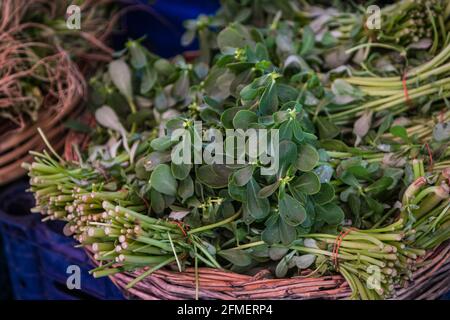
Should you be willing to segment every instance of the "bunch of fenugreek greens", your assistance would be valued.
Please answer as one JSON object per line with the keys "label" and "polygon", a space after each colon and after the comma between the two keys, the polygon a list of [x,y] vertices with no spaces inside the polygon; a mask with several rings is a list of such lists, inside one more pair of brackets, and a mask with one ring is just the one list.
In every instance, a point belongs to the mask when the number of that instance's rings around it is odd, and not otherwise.
{"label": "bunch of fenugreek greens", "polygon": [[[282,8],[291,2],[274,2],[274,12],[264,13],[244,2],[233,8],[234,1],[226,1],[217,17],[203,17],[188,23],[192,37],[198,33],[202,41],[202,52],[197,62],[188,64],[181,56],[169,61],[147,52],[138,41],[129,41],[121,56],[91,80],[90,104],[98,125],[95,129],[78,125],[92,141],[88,151],[73,145],[77,159],[62,159],[48,146],[50,153],[35,153],[35,163],[25,165],[29,171],[31,189],[36,199],[35,211],[43,213],[45,219],[67,220],[66,232],[93,251],[100,266],[93,271],[95,277],[145,267],[149,268],[129,286],[160,268],[174,266],[181,271],[187,266],[206,266],[250,274],[263,267],[271,269],[276,277],[294,277],[300,270],[311,269],[313,275],[339,272],[349,282],[354,298],[377,299],[393,296],[397,287],[407,283],[427,249],[433,249],[450,238],[449,189],[449,151],[450,131],[447,127],[446,66],[448,47],[431,56],[429,62],[410,72],[411,81],[404,81],[393,73],[386,79],[375,76],[369,65],[350,64],[335,70],[322,69],[323,43],[317,42],[308,20]],[[251,129],[266,129],[269,134],[265,158],[255,157],[252,148],[235,148],[235,143]],[[238,22],[229,22],[235,9],[244,8]],[[404,83],[419,87],[400,97]],[[358,77],[342,76],[343,72],[358,72]],[[176,162],[174,156],[186,157],[190,162]],[[372,276],[375,267],[381,272],[376,282]],[[274,171],[270,171],[272,163],[267,158],[279,161]],[[263,17],[253,23],[246,19]],[[215,161],[205,162],[205,154]],[[226,135],[222,144],[216,139]],[[443,80],[432,81],[430,75]],[[233,129],[234,137],[226,136]]]}

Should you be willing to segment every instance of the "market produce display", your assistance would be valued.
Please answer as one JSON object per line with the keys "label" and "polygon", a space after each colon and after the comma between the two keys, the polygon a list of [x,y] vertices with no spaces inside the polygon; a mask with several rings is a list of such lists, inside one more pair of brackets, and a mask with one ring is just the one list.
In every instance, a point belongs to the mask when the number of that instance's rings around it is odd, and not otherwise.
{"label": "market produce display", "polygon": [[[187,267],[224,269],[243,274],[253,274],[267,267],[276,278],[294,277],[308,269],[311,277],[339,273],[348,281],[354,299],[377,299],[395,297],[397,288],[407,285],[413,272],[423,264],[426,253],[447,241],[450,236],[449,191],[450,173],[448,113],[450,41],[450,5],[445,1],[403,1],[382,8],[383,26],[379,31],[365,28],[366,10],[343,2],[333,8],[292,1],[225,1],[216,16],[187,21],[183,42],[188,45],[197,35],[201,42],[199,57],[190,63],[180,56],[168,61],[147,51],[138,41],[130,40],[114,61],[90,80],[89,106],[98,126],[92,128],[80,122],[72,125],[92,141],[86,151],[74,143],[70,159],[63,159],[47,142],[48,152],[32,152],[35,162],[23,165],[29,172],[31,189],[36,199],[35,211],[44,214],[44,219],[67,221],[65,232],[92,252],[99,266],[91,272],[97,277],[145,268],[145,272],[128,284],[128,289],[160,268],[171,268],[181,272]],[[278,160],[275,170],[270,166],[274,163],[252,157],[251,148],[235,149],[235,143],[249,130],[269,132],[266,142],[269,158]],[[223,145],[232,148],[216,149],[218,136],[226,136]],[[210,163],[194,161],[208,154],[217,161]],[[174,154],[186,158],[192,162],[175,162]],[[234,130],[235,136],[227,136],[229,130]],[[379,271],[379,277],[372,276],[375,269]]]}

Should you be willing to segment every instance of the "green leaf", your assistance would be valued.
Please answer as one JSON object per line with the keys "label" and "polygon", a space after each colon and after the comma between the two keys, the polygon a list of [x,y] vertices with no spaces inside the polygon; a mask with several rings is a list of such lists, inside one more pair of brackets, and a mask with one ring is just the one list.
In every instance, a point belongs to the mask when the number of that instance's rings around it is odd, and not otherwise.
{"label": "green leaf", "polygon": [[150,194],[151,208],[157,213],[162,213],[165,209],[166,207],[165,200],[162,194],[158,192],[154,189],[151,189]]}
{"label": "green leaf", "polygon": [[301,145],[299,148],[298,159],[297,157],[296,167],[301,171],[311,171],[316,166],[319,161],[319,155],[316,149],[312,146],[308,144],[304,144],[306,145]]}
{"label": "green leaf", "polygon": [[219,48],[223,53],[227,53],[230,49],[237,48],[243,48],[247,44],[247,40],[246,35],[237,30],[236,26],[228,26],[220,32],[217,36],[217,43]]}
{"label": "green leaf", "polygon": [[140,69],[147,65],[147,58],[145,54],[145,49],[136,41],[128,41],[127,46],[129,50],[131,57],[131,65],[136,69]]}
{"label": "green leaf", "polygon": [[329,151],[348,152],[349,152],[350,148],[344,142],[340,140],[330,139],[326,139],[328,140],[321,140],[320,143],[321,147]]}
{"label": "green leaf", "polygon": [[277,278],[281,278],[285,277],[289,269],[288,266],[288,262],[289,262],[286,256],[284,258],[280,260],[276,267],[275,272],[275,274]]}
{"label": "green leaf", "polygon": [[258,197],[261,198],[267,198],[273,194],[278,188],[280,185],[280,180],[276,180],[276,182],[267,186],[263,187],[258,193]]}
{"label": "green leaf", "polygon": [[338,79],[333,82],[332,87],[332,91],[336,96],[345,97],[351,97],[357,99],[358,99],[364,96],[364,93],[357,87],[350,84],[346,81],[343,79]]}
{"label": "green leaf", "polygon": [[151,174],[151,172],[147,171],[144,165],[144,163],[146,159],[145,158],[141,158],[136,162],[135,167],[135,169],[136,177],[141,180],[147,180],[150,178]]}
{"label": "green leaf", "polygon": [[384,208],[383,204],[370,197],[365,197],[365,199],[370,209],[376,214],[382,214],[384,210]]}
{"label": "green leaf", "polygon": [[305,135],[301,126],[299,122],[295,120],[293,122],[293,134],[295,139],[297,143],[302,143],[305,137]]}
{"label": "green leaf", "polygon": [[184,46],[188,46],[194,41],[196,34],[195,30],[186,30],[186,32],[184,32],[181,38],[181,45]]}
{"label": "green leaf", "polygon": [[286,140],[284,140],[279,143],[279,160],[280,172],[283,173],[293,164],[294,164],[297,158],[297,146],[294,142]]}
{"label": "green leaf", "polygon": [[293,136],[294,127],[293,126],[293,121],[291,120],[285,121],[287,122],[282,123],[279,129],[279,139],[282,140],[292,140]]}
{"label": "green leaf", "polygon": [[247,185],[247,195],[246,202],[244,205],[252,217],[256,219],[263,219],[269,214],[270,210],[270,202],[266,199],[262,199],[258,198],[258,194],[260,190],[260,186],[258,184],[255,179],[251,178]]}
{"label": "green leaf", "polygon": [[269,250],[269,256],[271,260],[277,261],[284,257],[290,249],[283,247],[270,247]]}
{"label": "green leaf", "polygon": [[315,41],[315,35],[313,30],[308,26],[303,27],[302,44],[300,54],[302,56],[306,55],[310,52],[311,52],[314,47]]}
{"label": "green leaf", "polygon": [[298,191],[306,194],[311,195],[315,194],[319,192],[321,186],[319,178],[314,172],[305,172],[299,177],[295,179],[292,183],[293,188],[294,188]]}
{"label": "green leaf", "polygon": [[297,267],[297,268],[302,269],[306,269],[310,267],[315,261],[316,259],[316,255],[312,254],[304,254],[306,255],[297,256],[293,257],[294,260]]}
{"label": "green leaf", "polygon": [[168,103],[169,103],[167,98],[163,90],[161,90],[157,92],[154,99],[154,104],[157,111],[162,112],[167,110],[169,106]]}
{"label": "green leaf", "polygon": [[235,116],[238,112],[242,110],[242,108],[240,107],[234,107],[227,109],[222,113],[221,118],[221,122],[224,128],[227,129],[232,129],[234,128],[233,124],[233,120]]}
{"label": "green leaf", "polygon": [[257,43],[255,47],[255,52],[257,60],[261,61],[264,60],[270,60],[270,57],[267,49],[266,46],[261,43]]}
{"label": "green leaf", "polygon": [[405,143],[409,143],[409,139],[407,131],[404,127],[400,126],[394,126],[390,128],[390,133],[394,136],[398,137],[404,141]]}
{"label": "green leaf", "polygon": [[182,198],[182,202],[184,202],[189,198],[194,195],[194,184],[192,179],[189,175],[184,179],[179,182],[178,192],[177,190],[178,195]]}
{"label": "green leaf", "polygon": [[350,194],[348,197],[348,202],[350,209],[354,216],[358,219],[360,215],[361,211],[361,199],[355,194]]}
{"label": "green leaf", "polygon": [[219,255],[234,264],[234,265],[244,267],[250,265],[252,261],[250,254],[242,250],[236,249],[228,249],[226,250],[222,250],[218,252],[218,256]]}
{"label": "green leaf", "polygon": [[343,210],[337,205],[333,203],[326,203],[328,204],[320,205],[316,205],[315,209],[316,211],[317,217],[322,220],[331,225],[335,225],[341,223],[345,217]]}
{"label": "green leaf", "polygon": [[131,72],[129,67],[127,63],[123,60],[115,60],[109,63],[108,69],[110,77],[112,81],[121,94],[129,101],[133,99],[133,94],[131,78]]}
{"label": "green leaf", "polygon": [[393,120],[393,116],[390,112],[387,116],[385,116],[377,132],[377,137],[379,137],[383,134],[391,127]]}
{"label": "green leaf", "polygon": [[354,166],[348,167],[346,171],[352,174],[358,179],[371,180],[371,174],[368,169],[360,165],[356,165]]}
{"label": "green leaf", "polygon": [[298,201],[304,205],[307,203],[307,194],[298,190],[290,184],[288,184],[288,187],[291,195]]}
{"label": "green leaf", "polygon": [[323,36],[321,42],[321,44],[325,47],[332,47],[337,45],[338,41],[331,33],[332,32],[326,31]]}
{"label": "green leaf", "polygon": [[192,165],[190,164],[186,164],[182,163],[180,164],[176,164],[172,162],[171,165],[171,170],[174,177],[179,180],[184,180],[189,174],[192,167]]}
{"label": "green leaf", "polygon": [[153,87],[157,80],[157,75],[156,71],[148,66],[144,69],[144,71],[142,76],[142,80],[140,88],[140,93],[143,94],[147,94]]}
{"label": "green leaf", "polygon": [[394,179],[390,177],[386,176],[384,176],[379,179],[365,188],[365,192],[370,192],[368,193],[372,196],[376,196],[381,194],[382,193],[387,191],[394,181]]}
{"label": "green leaf", "polygon": [[228,186],[228,193],[232,199],[236,200],[240,202],[246,202],[247,196],[247,194],[246,187],[241,187],[237,186],[234,180],[235,179],[230,179]]}
{"label": "green leaf", "polygon": [[182,71],[180,75],[176,82],[174,83],[173,88],[173,92],[174,96],[180,99],[184,99],[187,97],[189,90],[190,83],[189,78],[188,71]]}
{"label": "green leaf", "polygon": [[289,118],[289,112],[287,111],[278,111],[273,114],[274,123],[275,122],[276,124],[280,124],[288,120]]}
{"label": "green leaf", "polygon": [[164,151],[170,148],[172,144],[171,137],[167,136],[163,136],[152,140],[150,144],[151,147],[156,151]]}
{"label": "green leaf", "polygon": [[278,83],[277,84],[277,91],[278,97],[281,103],[287,103],[296,100],[299,94],[299,91],[293,87],[286,84]]}
{"label": "green leaf", "polygon": [[256,98],[260,89],[252,82],[243,88],[241,89],[240,94],[241,99],[242,99],[245,101],[250,101]]}
{"label": "green leaf", "polygon": [[199,167],[197,171],[197,177],[199,181],[208,186],[212,188],[223,188],[227,186],[228,185],[228,181],[229,173],[225,172],[216,172],[218,171],[213,169],[213,165],[204,165],[200,167]]}
{"label": "green leaf", "polygon": [[127,132],[126,131],[119,119],[119,118],[114,110],[110,107],[106,105],[105,105],[95,111],[95,118],[98,124],[109,129],[116,131],[122,135],[122,138],[126,139]]}
{"label": "green leaf", "polygon": [[250,165],[249,165],[238,170],[233,174],[234,178],[234,180],[237,186],[244,186],[249,182],[252,177],[254,168]]}
{"label": "green leaf", "polygon": [[340,132],[340,130],[333,122],[326,118],[322,117],[318,117],[317,120],[316,124],[318,128],[320,137],[322,139],[331,139],[337,136]]}
{"label": "green leaf", "polygon": [[322,183],[321,185],[320,192],[314,195],[313,196],[314,201],[318,204],[325,204],[333,200],[335,193],[334,187],[331,184],[327,183]]}
{"label": "green leaf", "polygon": [[170,152],[163,152],[155,151],[144,157],[143,164],[145,168],[145,170],[150,171],[152,171],[160,164],[168,162],[171,160],[171,156]]}
{"label": "green leaf", "polygon": [[256,114],[254,112],[247,110],[241,110],[236,113],[236,114],[233,119],[233,125],[235,129],[241,129],[245,130],[249,128],[249,124],[258,122],[258,118]]}
{"label": "green leaf", "polygon": [[267,87],[265,89],[261,97],[259,108],[259,113],[262,115],[270,115],[277,111],[278,109],[278,98],[277,93],[276,84],[275,80],[272,80],[272,83]]}
{"label": "green leaf", "polygon": [[344,183],[357,189],[361,186],[356,177],[351,173],[345,170],[339,178]]}
{"label": "green leaf", "polygon": [[280,237],[279,226],[278,222],[279,220],[277,215],[272,215],[266,222],[266,228],[262,231],[261,235],[261,239],[266,243],[270,245],[272,245],[280,242]]}
{"label": "green leaf", "polygon": [[161,59],[156,60],[153,65],[153,66],[159,75],[168,76],[172,74],[175,70],[175,66],[166,59],[161,58]]}
{"label": "green leaf", "polygon": [[287,194],[279,200],[279,212],[281,217],[283,221],[292,226],[297,226],[301,224],[306,218],[306,211],[302,204],[294,198]]}
{"label": "green leaf", "polygon": [[178,184],[176,179],[172,175],[170,167],[166,164],[159,164],[152,173],[150,180],[151,186],[157,191],[161,193],[166,195],[175,196],[177,191]]}
{"label": "green leaf", "polygon": [[282,219],[281,218],[278,222],[279,226],[280,238],[281,242],[285,245],[289,245],[290,244],[295,240],[297,235],[295,227],[292,226],[287,223]]}

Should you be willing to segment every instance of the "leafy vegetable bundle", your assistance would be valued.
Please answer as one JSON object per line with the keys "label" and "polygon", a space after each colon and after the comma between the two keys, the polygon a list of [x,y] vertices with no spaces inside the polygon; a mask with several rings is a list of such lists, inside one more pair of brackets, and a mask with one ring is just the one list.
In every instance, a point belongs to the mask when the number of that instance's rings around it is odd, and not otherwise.
{"label": "leafy vegetable bundle", "polygon": [[[443,46],[429,62],[409,72],[412,81],[402,80],[394,67],[391,76],[375,75],[368,64],[351,64],[336,70],[320,69],[325,45],[316,39],[309,18],[290,14],[279,6],[292,5],[283,1],[275,2],[275,12],[263,13],[263,19],[252,23],[259,11],[246,2],[240,5],[250,7],[237,18],[241,23],[231,21],[234,1],[227,1],[216,17],[203,17],[187,23],[190,28],[184,40],[199,34],[202,44],[202,53],[197,62],[189,63],[179,56],[171,62],[151,54],[136,41],[129,42],[121,57],[92,79],[90,103],[99,126],[94,129],[78,124],[78,128],[93,138],[88,153],[75,147],[76,159],[63,160],[55,153],[34,153],[36,162],[28,165],[31,189],[36,198],[36,211],[43,213],[46,219],[61,219],[68,222],[66,230],[84,246],[90,246],[100,264],[93,275],[102,276],[148,266],[148,270],[131,285],[160,268],[174,264],[181,271],[188,265],[224,268],[241,273],[253,273],[260,268],[271,268],[277,277],[292,276],[304,269],[313,268],[312,276],[338,271],[347,279],[355,298],[374,299],[393,296],[397,286],[406,283],[428,249],[434,248],[449,238],[448,134],[445,90],[447,47]],[[240,132],[250,129],[279,130],[278,170],[270,175],[263,174],[269,165],[260,161],[230,164],[176,163],[171,156],[180,150],[181,137],[173,135],[179,128],[189,133],[189,141],[199,140],[203,143],[189,147],[191,160],[211,147],[211,128],[223,135],[230,129]],[[408,92],[412,101],[416,90],[431,103],[429,107],[413,108],[404,95],[404,81],[419,87]],[[229,154],[216,151],[214,157],[250,159],[250,150],[243,149]],[[380,269],[379,283],[373,283],[370,268]],[[345,75],[347,71],[358,73],[358,77]],[[440,77],[433,84],[428,76]],[[201,121],[204,131],[196,126]],[[225,138],[224,145],[233,143]]]}

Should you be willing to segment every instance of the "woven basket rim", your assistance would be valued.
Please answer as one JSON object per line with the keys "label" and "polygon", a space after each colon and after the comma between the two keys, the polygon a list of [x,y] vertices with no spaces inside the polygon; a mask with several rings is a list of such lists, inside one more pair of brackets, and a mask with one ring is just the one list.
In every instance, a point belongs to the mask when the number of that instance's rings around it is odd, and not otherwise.
{"label": "woven basket rim", "polygon": [[56,111],[51,109],[45,109],[41,111],[38,121],[31,126],[20,132],[8,132],[0,136],[0,186],[15,180],[26,174],[26,170],[22,168],[22,163],[32,161],[32,157],[29,153],[30,150],[40,151],[46,146],[37,132],[37,128],[41,128],[55,150],[60,151],[65,145],[65,141],[64,137],[71,131],[62,125],[62,122],[72,117],[76,117],[83,112],[82,99],[79,95],[73,94],[71,98],[73,100],[63,108]]}
{"label": "woven basket rim", "polygon": [[[311,299],[348,299],[351,294],[350,286],[340,274],[334,274],[318,277],[309,277],[273,278],[271,272],[265,268],[253,276],[240,274],[227,270],[222,270],[204,267],[199,267],[198,271],[199,283],[199,299],[235,300],[240,299],[252,300],[263,299],[296,299],[300,300]],[[118,286],[127,297],[149,300],[158,299],[190,300],[196,298],[195,271],[192,267],[182,272],[171,270],[165,268],[154,272],[136,284],[133,288],[127,289],[126,285],[144,272],[143,268],[132,272],[119,273],[108,277]],[[413,273],[413,280],[409,282],[406,288],[396,288],[396,296],[390,299],[400,300],[421,299],[436,299],[450,290],[450,279],[448,275],[450,271],[450,241],[447,241],[434,249],[429,251],[423,259],[423,266]],[[94,259],[90,248],[84,248],[95,265],[99,266],[99,262]]]}

